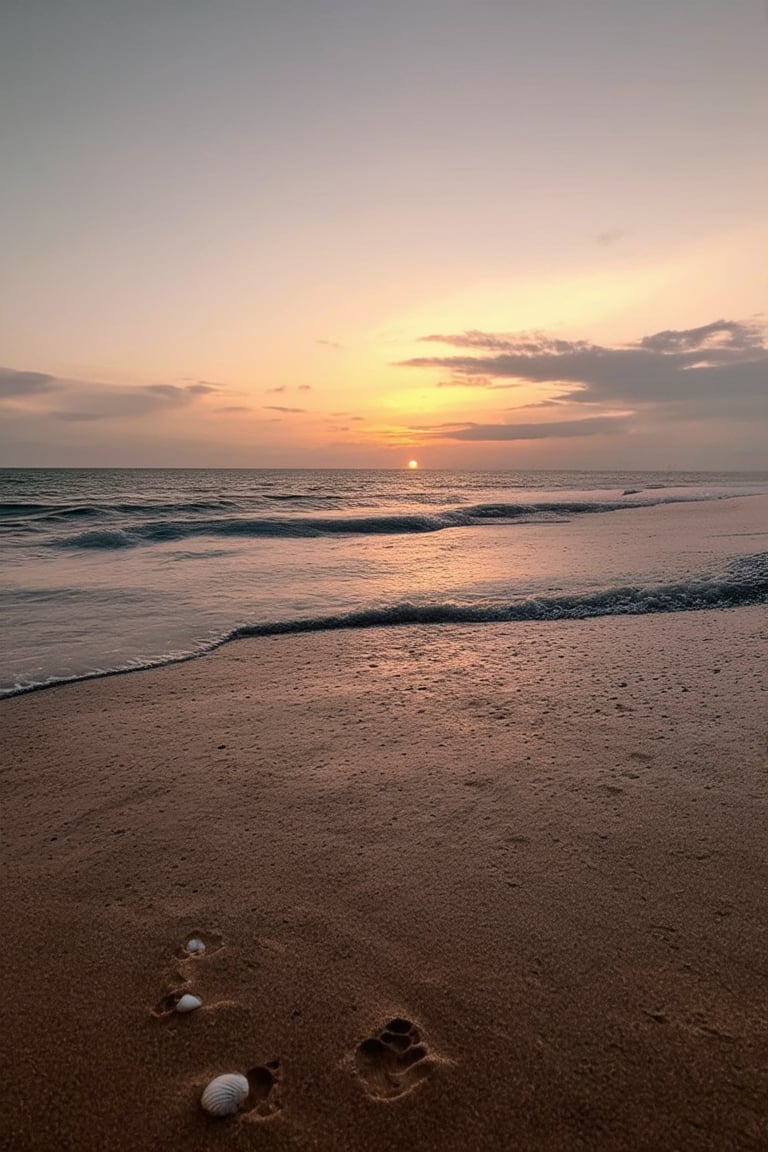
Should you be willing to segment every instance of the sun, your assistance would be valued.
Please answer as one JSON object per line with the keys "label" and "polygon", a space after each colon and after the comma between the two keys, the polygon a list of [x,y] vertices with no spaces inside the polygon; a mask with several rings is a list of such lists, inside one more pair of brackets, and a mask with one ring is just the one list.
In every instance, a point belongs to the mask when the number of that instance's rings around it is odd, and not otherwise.
{"label": "sun", "polygon": [[407,468],[413,470],[418,469],[419,465],[417,460],[413,459],[408,462]]}

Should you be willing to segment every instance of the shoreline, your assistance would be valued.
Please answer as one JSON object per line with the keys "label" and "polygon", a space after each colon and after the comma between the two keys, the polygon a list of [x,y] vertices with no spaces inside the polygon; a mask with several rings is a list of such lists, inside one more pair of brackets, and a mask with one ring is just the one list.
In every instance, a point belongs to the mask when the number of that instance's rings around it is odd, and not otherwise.
{"label": "shoreline", "polygon": [[[765,893],[767,879],[766,606],[536,623],[387,627],[234,640],[205,655],[119,679],[114,674],[8,697],[1,705],[8,941],[3,960],[11,994],[4,1045],[10,1056],[2,1121],[15,1152],[145,1148],[405,1149],[656,1150],[762,1149],[768,1140]],[[196,1099],[209,1076],[277,1061],[257,1108],[220,1125],[203,1117]],[[377,1037],[393,1018],[414,1025],[413,1064],[390,1069]],[[163,997],[182,988],[201,994],[204,1007],[184,1018],[155,1014]],[[184,960],[178,949],[196,931],[210,942],[206,956]]]}
{"label": "shoreline", "polygon": [[[571,591],[558,586],[558,576],[553,577],[554,586],[520,592],[505,600],[496,589],[486,601],[476,597],[422,601],[418,595],[377,607],[340,605],[328,612],[291,618],[291,614],[251,623],[231,624],[232,619],[208,630],[208,639],[195,639],[193,631],[166,654],[140,655],[125,646],[125,636],[113,650],[108,644],[87,656],[81,649],[65,649],[64,668],[87,662],[82,672],[52,674],[43,681],[26,680],[19,668],[3,668],[0,684],[0,703],[18,696],[59,686],[177,665],[209,655],[227,644],[246,638],[421,625],[492,624],[546,622],[730,608],[768,603],[768,579],[764,559],[768,553],[731,553],[726,549],[703,572],[681,570],[678,576],[641,578],[634,585],[619,574],[598,586],[588,580]],[[617,518],[615,525],[629,512],[633,528],[645,531],[673,527],[679,519],[708,522],[709,537],[738,536],[768,538],[763,526],[768,515],[768,494],[708,497],[603,513]],[[538,531],[552,529],[552,523],[505,526],[515,531],[533,527]],[[578,514],[567,524],[579,536],[586,526]],[[757,571],[737,570],[743,561],[756,561]],[[42,666],[51,667],[41,649],[37,658]],[[478,529],[481,540],[490,525],[486,525]],[[157,619],[155,629],[161,629],[163,620]],[[54,645],[57,624],[52,623]],[[107,666],[111,657],[118,666]]]}

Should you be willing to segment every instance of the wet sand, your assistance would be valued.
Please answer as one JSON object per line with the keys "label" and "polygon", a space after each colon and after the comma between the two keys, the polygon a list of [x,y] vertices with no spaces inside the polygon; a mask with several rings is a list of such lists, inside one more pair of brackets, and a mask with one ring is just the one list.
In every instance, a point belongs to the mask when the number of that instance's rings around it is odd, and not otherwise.
{"label": "wet sand", "polygon": [[[349,1150],[690,1152],[768,1149],[768,610],[749,609],[563,623],[398,628],[241,641],[186,665],[57,688],[2,703],[3,1070],[0,1145],[16,1152],[110,1152],[181,1149]],[[208,1120],[197,1101],[212,1075],[252,1071],[247,1110],[226,1121]],[[203,998],[201,1009],[179,1017],[169,999],[187,990]],[[182,945],[200,935],[207,951],[189,957]]]}

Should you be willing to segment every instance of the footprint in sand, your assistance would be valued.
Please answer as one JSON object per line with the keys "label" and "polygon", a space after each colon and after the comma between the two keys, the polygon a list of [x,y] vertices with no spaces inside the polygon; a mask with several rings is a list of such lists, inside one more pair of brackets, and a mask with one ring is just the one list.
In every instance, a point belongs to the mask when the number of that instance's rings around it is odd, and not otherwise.
{"label": "footprint in sand", "polygon": [[206,1005],[191,981],[179,967],[172,975],[166,986],[166,992],[150,1012],[154,1017],[162,1019],[177,1019],[191,1017],[197,1010],[219,1006],[211,1004]]}
{"label": "footprint in sand", "polygon": [[[201,931],[196,929],[186,934],[176,952],[177,961],[171,966],[166,993],[152,1011],[152,1015],[161,1019],[192,1017],[199,1011],[204,1011],[231,1004],[231,1000],[198,1005],[187,1011],[179,1007],[179,1001],[192,999],[201,1000],[196,994],[193,976],[197,974],[201,976],[204,970],[198,967],[199,963],[224,948],[222,933],[215,931]],[[252,1068],[245,1073],[249,1086],[248,1095],[236,1115],[246,1121],[266,1119],[277,1114],[283,1108],[277,1092],[282,1071],[280,1059],[275,1059]],[[213,1117],[218,1123],[222,1119]]]}
{"label": "footprint in sand", "polygon": [[[279,1085],[281,1077],[281,1063],[279,1059],[275,1059],[254,1067],[244,1074],[248,1082],[249,1088],[248,1094],[236,1111],[230,1115],[207,1115],[208,1122],[218,1125],[236,1120],[251,1122],[264,1120],[276,1115],[283,1107],[278,1095]],[[199,1096],[202,1097],[204,1085],[198,1085]]]}
{"label": "footprint in sand", "polygon": [[219,951],[223,946],[223,938],[220,932],[203,932],[196,929],[185,935],[175,954],[177,962],[171,966],[169,979],[166,985],[166,993],[151,1011],[153,1016],[164,1019],[185,1015],[193,1015],[196,1009],[179,1010],[177,1006],[183,997],[197,996],[191,974],[197,964]]}
{"label": "footprint in sand", "polygon": [[355,1066],[370,1095],[377,1099],[395,1099],[408,1093],[431,1074],[434,1062],[415,1025],[404,1018],[393,1018],[373,1036],[363,1041],[358,1047],[355,1054]]}
{"label": "footprint in sand", "polygon": [[220,932],[206,932],[194,930],[185,935],[184,939],[176,954],[179,959],[196,961],[206,958],[220,950],[223,946],[223,938]]}
{"label": "footprint in sand", "polygon": [[277,1094],[281,1073],[281,1061],[276,1059],[254,1068],[245,1073],[251,1088],[243,1109],[245,1119],[265,1119],[275,1115],[281,1110],[282,1106]]}

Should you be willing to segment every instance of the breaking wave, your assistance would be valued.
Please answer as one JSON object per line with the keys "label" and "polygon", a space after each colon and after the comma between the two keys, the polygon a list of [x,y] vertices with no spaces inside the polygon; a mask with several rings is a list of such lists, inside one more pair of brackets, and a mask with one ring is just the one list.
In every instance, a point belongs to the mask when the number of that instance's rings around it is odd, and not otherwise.
{"label": "breaking wave", "polygon": [[768,551],[740,557],[730,562],[721,574],[659,585],[627,585],[590,593],[531,597],[515,601],[463,604],[451,602],[415,603],[404,601],[385,607],[367,608],[335,615],[246,623],[188,651],[146,659],[137,658],[118,667],[100,669],[70,676],[51,677],[43,682],[19,683],[0,692],[0,696],[8,696],[61,684],[183,662],[203,655],[237,639],[348,629],[361,629],[391,626],[459,624],[474,625],[516,622],[548,622],[589,619],[604,616],[622,616],[733,608],[768,603]]}
{"label": "breaking wave", "polygon": [[116,549],[184,540],[194,537],[261,538],[305,538],[345,535],[401,535],[436,532],[447,529],[475,526],[490,522],[544,522],[589,513],[606,513],[628,508],[649,507],[664,502],[676,502],[673,497],[666,500],[626,501],[553,501],[530,503],[494,503],[447,509],[433,513],[398,513],[350,516],[232,517],[164,519],[90,529],[50,539],[50,545],[57,548]]}

